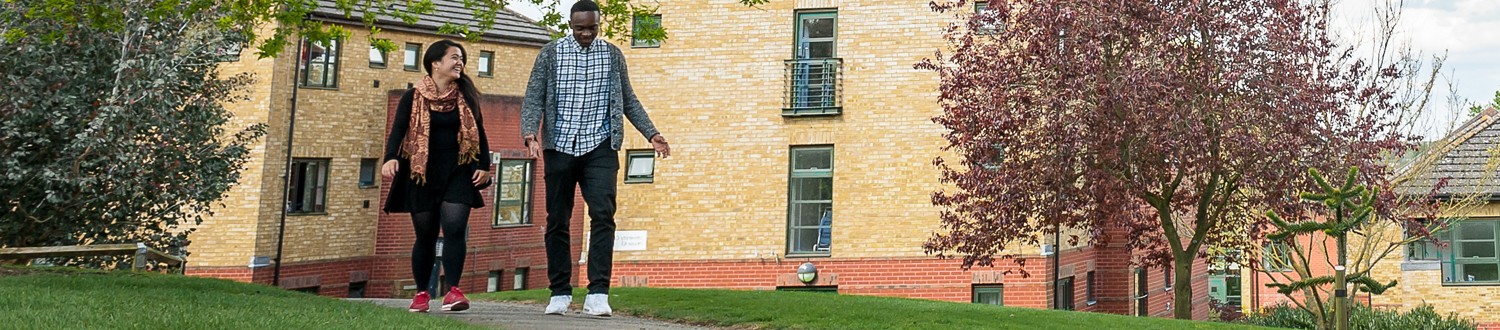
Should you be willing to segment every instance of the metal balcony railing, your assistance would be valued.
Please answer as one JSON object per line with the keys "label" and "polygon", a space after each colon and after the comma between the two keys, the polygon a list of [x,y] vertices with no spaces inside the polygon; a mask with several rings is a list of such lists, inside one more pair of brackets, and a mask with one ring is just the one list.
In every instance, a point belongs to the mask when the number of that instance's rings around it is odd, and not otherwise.
{"label": "metal balcony railing", "polygon": [[783,106],[783,116],[836,115],[841,113],[842,105],[841,99],[842,91],[842,58],[820,58],[818,59],[797,59],[785,61],[785,90]]}

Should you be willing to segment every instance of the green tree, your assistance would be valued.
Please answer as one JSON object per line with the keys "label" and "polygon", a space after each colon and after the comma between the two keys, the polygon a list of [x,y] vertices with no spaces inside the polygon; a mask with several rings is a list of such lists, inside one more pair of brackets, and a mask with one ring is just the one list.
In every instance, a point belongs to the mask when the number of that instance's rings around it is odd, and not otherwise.
{"label": "green tree", "polygon": [[[19,20],[54,20],[69,25],[85,25],[93,28],[118,29],[128,17],[142,17],[159,18],[208,7],[222,8],[224,14],[213,21],[213,27],[234,31],[255,48],[261,57],[271,57],[281,53],[299,35],[315,41],[322,41],[350,35],[345,29],[308,18],[319,8],[329,7],[342,12],[345,17],[362,21],[370,31],[370,41],[375,47],[388,51],[396,50],[395,42],[381,38],[376,23],[381,20],[394,20],[413,25],[422,15],[433,13],[436,7],[433,0],[188,0],[162,1],[141,9],[128,8],[115,1],[85,0],[6,0],[6,7],[18,11],[14,17]],[[476,32],[491,29],[505,13],[504,9],[513,0],[460,0],[465,8],[472,10],[472,22],[444,22],[438,33],[476,40],[482,35]],[[605,24],[604,37],[620,40],[631,37],[632,18],[653,15],[659,7],[643,0],[602,1],[600,5],[605,22],[622,22],[626,24]],[[545,8],[544,15],[537,23],[554,31],[554,37],[560,37],[567,28],[566,8],[560,8],[560,0],[514,0]],[[36,26],[6,29],[3,36],[12,42],[23,36],[39,35],[46,40],[58,40],[67,35],[67,31],[40,29]],[[649,40],[666,39],[666,32],[657,25],[639,33]],[[763,5],[771,0],[738,0],[743,6]],[[258,31],[257,27],[271,27],[267,32]]]}
{"label": "green tree", "polygon": [[[13,91],[0,94],[0,213],[0,247],[141,242],[182,253],[192,228],[238,179],[251,143],[264,134],[262,125],[234,127],[223,104],[247,98],[243,90],[251,76],[220,77],[216,69],[221,50],[243,41],[243,35],[212,27],[234,13],[229,6],[206,1],[189,3],[171,0],[128,0],[111,2],[115,11],[106,12],[64,1],[46,0],[13,0],[0,3],[0,29],[6,37],[0,41],[0,80]],[[38,19],[33,15],[71,11],[83,14],[71,19]]]}
{"label": "green tree", "polygon": [[1496,91],[1492,99],[1486,104],[1480,105],[1478,104],[1472,105],[1468,108],[1468,112],[1471,117],[1477,115],[1485,109],[1490,108],[1500,108],[1500,91]]}
{"label": "green tree", "polygon": [[[1288,246],[1286,260],[1277,259],[1274,263],[1290,266],[1296,277],[1284,282],[1272,276],[1273,283],[1266,283],[1267,287],[1275,288],[1299,308],[1311,313],[1318,329],[1349,329],[1350,298],[1349,285],[1353,284],[1357,290],[1377,295],[1398,284],[1394,280],[1382,284],[1369,275],[1375,263],[1349,262],[1349,239],[1365,230],[1377,215],[1375,207],[1379,190],[1357,184],[1358,168],[1350,168],[1344,181],[1338,186],[1331,185],[1316,169],[1309,169],[1309,175],[1322,191],[1301,193],[1302,200],[1323,205],[1328,209],[1328,213],[1317,213],[1313,218],[1287,222],[1275,211],[1267,211],[1267,217],[1277,231],[1266,236],[1269,241],[1282,243]],[[1313,274],[1312,263],[1333,261],[1334,275]],[[1322,242],[1330,238],[1336,241],[1331,252]],[[1388,249],[1381,257],[1389,254],[1393,249]]]}

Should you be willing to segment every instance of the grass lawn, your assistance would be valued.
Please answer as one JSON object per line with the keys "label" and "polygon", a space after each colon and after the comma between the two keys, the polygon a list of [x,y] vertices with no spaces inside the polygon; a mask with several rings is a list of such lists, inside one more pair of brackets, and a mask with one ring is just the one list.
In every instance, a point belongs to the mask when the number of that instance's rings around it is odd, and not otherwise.
{"label": "grass lawn", "polygon": [[[610,302],[616,312],[695,324],[773,329],[1100,329],[1164,330],[1179,329],[1268,329],[1235,324],[1187,321],[1159,318],[1146,318],[1096,313],[1059,311],[910,299],[802,292],[667,289],[654,288],[612,288]],[[527,290],[469,295],[475,299],[545,303],[549,293],[545,290]],[[581,308],[584,290],[575,290],[574,309]]]}
{"label": "grass lawn", "polygon": [[477,329],[471,326],[446,318],[417,315],[401,310],[277,289],[269,286],[214,279],[153,274],[91,271],[63,268],[8,268],[0,268],[0,328],[13,329],[377,329]]}

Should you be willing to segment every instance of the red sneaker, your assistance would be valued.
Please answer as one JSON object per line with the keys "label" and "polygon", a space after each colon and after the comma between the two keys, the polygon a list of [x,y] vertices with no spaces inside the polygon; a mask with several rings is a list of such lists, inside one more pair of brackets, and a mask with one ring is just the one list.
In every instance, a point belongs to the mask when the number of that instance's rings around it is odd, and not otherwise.
{"label": "red sneaker", "polygon": [[444,297],[442,307],[441,305],[441,310],[446,311],[461,311],[469,309],[469,301],[458,287],[454,286],[450,290]]}
{"label": "red sneaker", "polygon": [[430,296],[427,292],[423,291],[418,293],[413,299],[409,309],[410,312],[425,313],[429,312],[429,306]]}

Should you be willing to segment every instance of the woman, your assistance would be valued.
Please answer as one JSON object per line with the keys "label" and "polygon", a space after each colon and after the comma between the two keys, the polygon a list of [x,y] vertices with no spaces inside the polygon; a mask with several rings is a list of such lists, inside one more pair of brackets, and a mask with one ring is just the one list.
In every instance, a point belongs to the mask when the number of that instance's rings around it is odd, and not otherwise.
{"label": "woman", "polygon": [[458,286],[466,252],[467,223],[470,210],[484,205],[478,190],[489,184],[490,155],[474,83],[463,71],[467,55],[462,46],[453,41],[443,40],[432,44],[422,60],[422,66],[429,74],[402,96],[396,109],[396,116],[387,142],[382,173],[385,178],[394,179],[385,207],[386,212],[411,214],[416,237],[412,258],[412,272],[419,291],[409,309],[413,312],[428,312],[430,299],[429,288],[440,227],[443,234],[443,268],[447,270],[445,282],[451,288],[444,298],[441,311],[465,311],[470,305]]}

